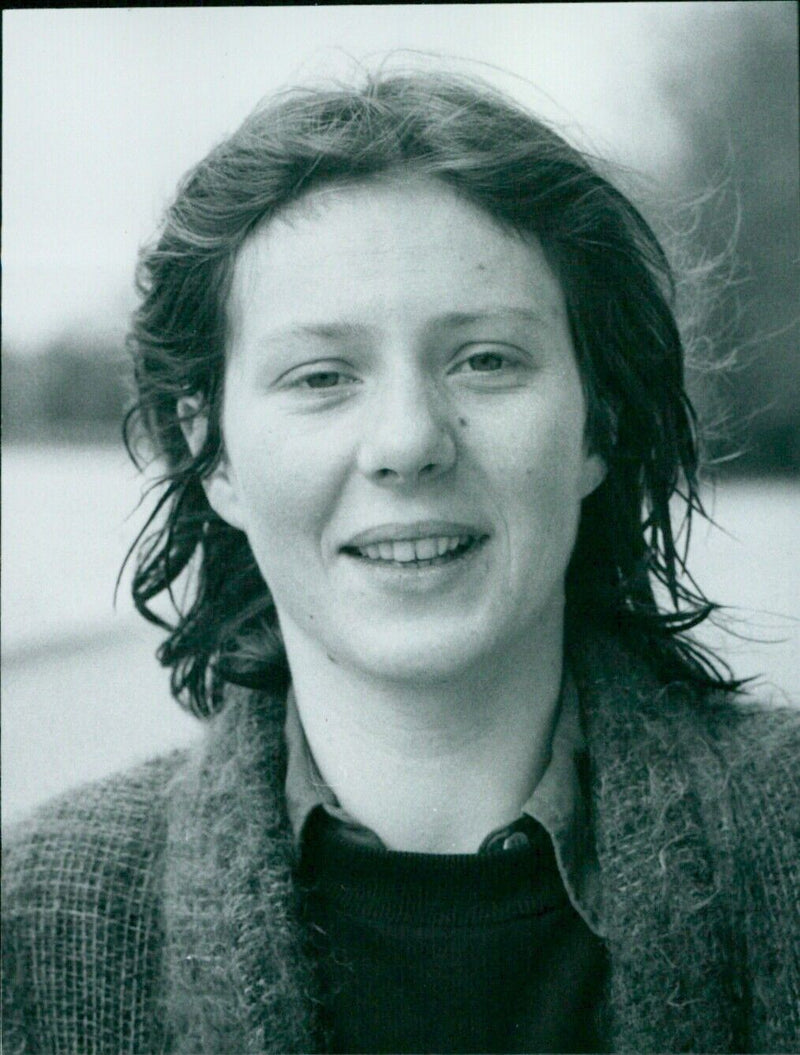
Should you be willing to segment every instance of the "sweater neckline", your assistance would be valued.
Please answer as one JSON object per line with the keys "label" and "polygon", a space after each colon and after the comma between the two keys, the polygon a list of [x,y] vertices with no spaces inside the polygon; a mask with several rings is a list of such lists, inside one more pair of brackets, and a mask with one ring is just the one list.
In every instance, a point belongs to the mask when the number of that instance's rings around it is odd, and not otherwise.
{"label": "sweater neckline", "polygon": [[318,807],[309,818],[299,872],[301,885],[332,902],[338,910],[353,918],[424,927],[472,926],[499,922],[525,915],[541,915],[570,905],[547,833],[538,823],[529,818],[524,844],[496,854],[432,854],[389,850],[352,839],[343,824]]}
{"label": "sweater neckline", "polygon": [[[565,663],[557,715],[552,737],[550,760],[540,781],[522,807],[522,818],[538,824],[549,837],[560,877],[560,885],[574,908],[595,935],[603,937],[601,886],[598,861],[590,818],[587,744],[583,729],[577,688],[568,663]],[[305,735],[292,686],[286,696],[284,733],[287,755],[287,767],[285,781],[287,810],[298,855],[303,853],[309,819],[318,807],[345,825],[364,842],[382,846],[379,836],[349,815],[319,772]],[[501,832],[489,833],[484,842]]]}

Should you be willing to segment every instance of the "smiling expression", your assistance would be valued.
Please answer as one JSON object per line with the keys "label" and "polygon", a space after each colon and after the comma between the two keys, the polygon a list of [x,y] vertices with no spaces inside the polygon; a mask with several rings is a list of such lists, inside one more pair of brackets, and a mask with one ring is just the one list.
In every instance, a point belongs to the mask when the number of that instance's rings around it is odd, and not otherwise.
{"label": "smiling expression", "polygon": [[225,456],[207,485],[208,499],[222,517],[245,532],[275,603],[291,662],[294,641],[372,676],[394,679],[453,677],[506,654],[531,654],[540,635],[560,631],[564,602],[564,577],[576,536],[581,500],[601,482],[605,468],[585,444],[585,400],[569,333],[562,290],[537,242],[501,228],[490,216],[439,182],[410,177],[315,191],[251,235],[238,256],[228,308],[229,339],[222,421]]}

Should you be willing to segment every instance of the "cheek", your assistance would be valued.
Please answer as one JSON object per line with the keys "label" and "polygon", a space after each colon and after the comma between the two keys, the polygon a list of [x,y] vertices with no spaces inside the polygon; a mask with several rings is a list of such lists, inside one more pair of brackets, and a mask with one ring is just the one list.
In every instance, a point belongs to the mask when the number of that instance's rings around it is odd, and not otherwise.
{"label": "cheek", "polygon": [[538,400],[487,422],[483,430],[476,430],[472,435],[472,447],[475,457],[486,465],[487,475],[503,482],[504,488],[521,498],[527,495],[529,500],[536,500],[533,493],[540,490],[545,494],[569,496],[578,494],[584,474],[584,418],[572,401]]}
{"label": "cheek", "polygon": [[248,535],[259,564],[284,562],[292,551],[308,551],[309,544],[317,547],[335,501],[343,461],[334,444],[299,437],[289,430],[263,427],[257,430],[249,430],[246,442],[240,432],[231,445],[231,457],[237,469],[237,478],[248,520]]}
{"label": "cheek", "polygon": [[492,459],[484,459],[487,483],[495,502],[497,515],[505,525],[508,536],[512,575],[527,574],[558,574],[571,553],[580,513],[581,493],[585,462],[583,439],[583,420],[572,405],[566,405],[560,415],[552,403],[508,419],[503,438],[492,444],[486,436],[482,445],[485,452],[493,451]]}

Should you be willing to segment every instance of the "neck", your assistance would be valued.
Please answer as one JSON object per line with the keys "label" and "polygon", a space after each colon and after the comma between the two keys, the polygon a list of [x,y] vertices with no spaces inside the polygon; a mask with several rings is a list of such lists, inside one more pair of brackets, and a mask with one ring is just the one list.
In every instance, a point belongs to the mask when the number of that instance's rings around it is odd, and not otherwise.
{"label": "neck", "polygon": [[390,849],[434,853],[473,853],[490,830],[514,821],[547,767],[562,675],[562,628],[561,623],[531,640],[527,638],[503,656],[495,655],[456,676],[432,682],[387,681],[332,663],[304,639],[290,633],[285,636],[298,709],[309,745],[321,775],[350,815],[376,833]]}

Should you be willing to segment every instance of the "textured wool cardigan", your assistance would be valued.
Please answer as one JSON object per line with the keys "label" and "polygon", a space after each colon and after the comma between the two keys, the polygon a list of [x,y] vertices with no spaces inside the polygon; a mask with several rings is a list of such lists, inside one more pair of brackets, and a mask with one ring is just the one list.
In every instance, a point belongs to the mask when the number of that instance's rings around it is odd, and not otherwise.
{"label": "textured wool cardigan", "polygon": [[[235,689],[200,749],[173,755],[69,794],[42,810],[6,840],[4,967],[4,1053],[241,1053],[318,1050],[323,1042],[314,1024],[318,1001],[293,887],[293,844],[284,801],[283,700]],[[613,1050],[643,1052],[800,1051],[800,716],[793,708],[771,709],[698,696],[683,685],[665,686],[610,640],[585,641],[570,656],[590,748],[589,795],[602,883],[602,926],[611,961],[602,1024]]]}

